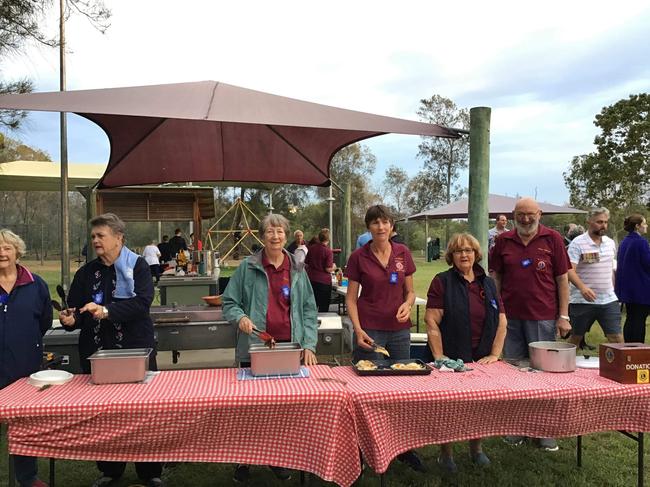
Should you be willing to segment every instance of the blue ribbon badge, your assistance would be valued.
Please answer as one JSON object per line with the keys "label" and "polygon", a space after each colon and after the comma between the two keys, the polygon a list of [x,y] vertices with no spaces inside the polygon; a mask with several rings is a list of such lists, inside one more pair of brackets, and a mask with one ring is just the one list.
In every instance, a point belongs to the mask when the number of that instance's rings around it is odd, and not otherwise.
{"label": "blue ribbon badge", "polygon": [[524,268],[526,268],[532,264],[532,259],[528,258],[521,260],[521,266]]}
{"label": "blue ribbon badge", "polygon": [[396,272],[391,272],[389,280],[389,283],[393,285],[398,283],[398,273]]}
{"label": "blue ribbon badge", "polygon": [[282,295],[284,298],[284,299],[288,300],[290,296],[290,290],[289,286],[285,284],[281,288]]}
{"label": "blue ribbon badge", "polygon": [[94,303],[97,304],[103,304],[103,298],[104,294],[103,291],[98,291],[98,292],[93,294],[92,297]]}

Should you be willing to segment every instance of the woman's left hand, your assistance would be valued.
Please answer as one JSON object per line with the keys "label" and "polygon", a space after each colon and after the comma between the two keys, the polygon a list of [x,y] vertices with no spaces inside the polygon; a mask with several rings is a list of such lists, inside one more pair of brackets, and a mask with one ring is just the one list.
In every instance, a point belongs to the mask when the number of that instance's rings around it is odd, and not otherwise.
{"label": "woman's left hand", "polygon": [[410,316],[411,309],[411,305],[406,302],[404,302],[399,308],[396,315],[396,319],[400,322],[404,322],[408,320]]}
{"label": "woman's left hand", "polygon": [[97,304],[93,302],[90,302],[78,310],[81,313],[88,312],[92,315],[95,320],[100,320],[106,318],[104,311],[104,306]]}
{"label": "woman's left hand", "polygon": [[304,349],[304,365],[309,366],[313,365],[317,365],[317,360],[316,356],[314,352],[308,349]]}
{"label": "woman's left hand", "polygon": [[477,362],[483,364],[488,364],[496,362],[499,360],[499,357],[495,355],[488,355],[478,360]]}

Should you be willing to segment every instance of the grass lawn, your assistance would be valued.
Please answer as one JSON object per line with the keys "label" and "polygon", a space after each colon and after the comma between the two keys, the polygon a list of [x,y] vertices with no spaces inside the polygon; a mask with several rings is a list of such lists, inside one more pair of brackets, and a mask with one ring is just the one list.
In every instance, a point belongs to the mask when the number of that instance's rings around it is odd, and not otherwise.
{"label": "grass lawn", "polygon": [[[583,468],[577,469],[575,457],[576,438],[559,439],[560,450],[556,452],[543,452],[528,444],[514,448],[503,443],[500,438],[487,438],[484,443],[484,449],[493,464],[484,470],[474,468],[469,460],[466,443],[456,444],[456,459],[460,472],[456,477],[444,476],[436,464],[438,446],[428,446],[418,450],[430,472],[426,474],[419,474],[396,462],[389,468],[386,478],[388,486],[437,486],[448,485],[471,486],[540,486],[545,485],[604,486],[628,486],[636,484],[636,443],[615,431],[588,435],[583,440]],[[232,484],[233,464],[201,464],[187,463],[166,469],[163,476],[169,487],[179,486],[214,487]],[[90,485],[98,474],[94,463],[62,460],[56,462],[58,485],[73,487]],[[448,268],[444,261],[424,262],[416,259],[415,287],[417,296],[426,298],[426,291],[434,275]],[[248,485],[259,486],[299,486],[299,476],[295,475],[289,482],[277,481],[269,470],[263,467],[253,467],[253,480]],[[59,279],[59,263],[47,263],[42,267],[37,263],[27,262],[28,267],[48,282],[52,296],[56,297],[55,287]],[[0,486],[7,483],[7,447],[5,432],[0,437]],[[132,463],[118,486],[123,487],[139,484]],[[371,473],[365,473],[357,486],[379,486],[379,477]],[[595,326],[586,338],[590,344],[599,344],[605,339],[599,327]],[[39,464],[40,477],[46,480],[48,475],[48,461],[42,460]],[[330,485],[319,479],[313,479],[310,485]],[[420,318],[423,325],[423,309],[421,309]]]}

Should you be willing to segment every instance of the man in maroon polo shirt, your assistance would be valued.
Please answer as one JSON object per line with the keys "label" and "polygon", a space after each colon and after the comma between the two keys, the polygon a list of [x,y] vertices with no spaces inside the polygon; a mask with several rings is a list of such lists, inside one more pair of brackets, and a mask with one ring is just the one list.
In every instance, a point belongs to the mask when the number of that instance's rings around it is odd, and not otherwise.
{"label": "man in maroon polo shirt", "polygon": [[[508,320],[507,333],[504,346],[504,356],[506,360],[519,360],[528,357],[528,344],[535,341],[554,341],[557,333],[564,337],[571,329],[568,312],[569,292],[568,273],[569,263],[562,236],[557,232],[539,223],[541,211],[537,202],[531,198],[523,198],[517,201],[514,211],[515,228],[500,235],[490,255],[489,266],[494,273],[497,289],[501,294]],[[553,438],[541,438],[538,442],[543,449],[553,452],[559,448]],[[506,437],[506,441],[513,444],[522,444],[524,437]]]}

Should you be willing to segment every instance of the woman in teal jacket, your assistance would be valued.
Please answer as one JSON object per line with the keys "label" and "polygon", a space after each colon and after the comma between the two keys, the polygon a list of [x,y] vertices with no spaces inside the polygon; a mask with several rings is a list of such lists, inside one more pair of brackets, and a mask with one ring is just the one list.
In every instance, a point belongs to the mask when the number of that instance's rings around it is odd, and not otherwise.
{"label": "woman in teal jacket", "polygon": [[280,341],[298,342],[304,350],[304,365],[315,365],[317,362],[315,353],[317,341],[317,309],[312,289],[303,263],[296,262],[293,256],[284,249],[289,231],[289,222],[280,214],[269,214],[260,222],[260,233],[265,247],[244,260],[231,278],[222,296],[224,318],[239,328],[237,339],[236,359],[244,364],[250,361],[248,349],[251,343],[261,343],[257,337],[251,335],[253,324],[257,329],[266,331]]}

